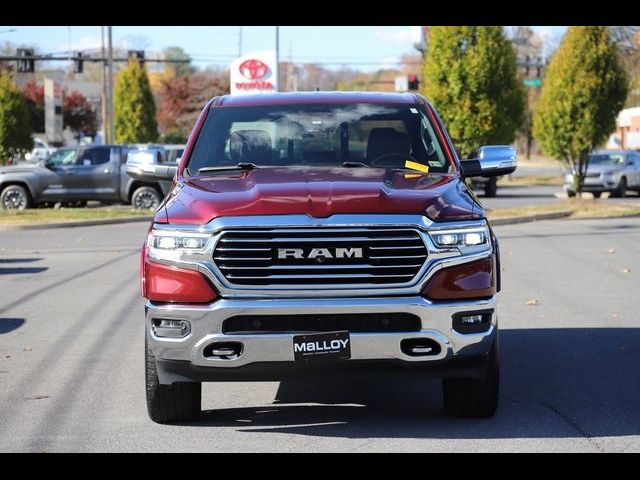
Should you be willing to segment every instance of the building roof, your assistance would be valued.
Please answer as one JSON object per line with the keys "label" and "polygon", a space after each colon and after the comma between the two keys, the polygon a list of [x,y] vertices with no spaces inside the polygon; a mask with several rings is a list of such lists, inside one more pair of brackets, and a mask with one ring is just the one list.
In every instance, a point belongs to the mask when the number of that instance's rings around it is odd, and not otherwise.
{"label": "building roof", "polygon": [[640,117],[640,107],[634,107],[630,108],[624,109],[619,112],[617,119],[617,123],[619,127],[624,127],[631,126],[632,118],[636,117]]}
{"label": "building roof", "polygon": [[217,107],[273,105],[332,103],[343,103],[347,104],[358,103],[393,104],[415,105],[423,103],[421,97],[412,93],[368,92],[344,92],[322,91],[314,91],[310,92],[293,92],[238,95],[226,95],[221,97],[216,106]]}

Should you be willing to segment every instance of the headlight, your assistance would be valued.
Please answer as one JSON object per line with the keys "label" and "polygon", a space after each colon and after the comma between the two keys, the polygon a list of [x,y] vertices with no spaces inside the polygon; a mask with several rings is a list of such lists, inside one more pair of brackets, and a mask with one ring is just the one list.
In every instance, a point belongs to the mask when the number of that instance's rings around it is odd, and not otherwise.
{"label": "headlight", "polygon": [[154,230],[151,233],[147,244],[150,248],[150,254],[152,258],[164,258],[170,260],[178,260],[182,254],[187,254],[200,253],[206,247],[211,235],[204,233],[191,233],[174,231]]}
{"label": "headlight", "polygon": [[171,250],[180,249],[200,249],[205,246],[209,236],[154,236],[154,247],[161,249]]}
{"label": "headlight", "polygon": [[434,244],[438,248],[457,248],[463,253],[476,253],[480,251],[491,249],[490,235],[489,230],[487,225],[480,226],[474,226],[455,228],[446,228],[430,231],[429,234]]}

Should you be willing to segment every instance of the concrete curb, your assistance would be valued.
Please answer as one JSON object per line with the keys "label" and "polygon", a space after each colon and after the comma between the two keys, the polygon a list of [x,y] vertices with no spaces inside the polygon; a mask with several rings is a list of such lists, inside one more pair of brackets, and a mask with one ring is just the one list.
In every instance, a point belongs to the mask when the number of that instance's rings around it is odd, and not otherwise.
{"label": "concrete curb", "polygon": [[516,217],[505,218],[490,220],[489,221],[492,226],[502,225],[506,225],[530,222],[543,220],[547,220],[563,218],[570,216],[572,213],[571,209],[566,211],[563,211],[550,213],[529,215]]}
{"label": "concrete curb", "polygon": [[154,218],[151,216],[136,216],[134,217],[125,217],[96,220],[87,220],[63,222],[35,224],[9,225],[0,225],[0,231],[7,230],[38,230],[54,228],[66,228],[90,226],[128,223],[137,222],[149,222]]}

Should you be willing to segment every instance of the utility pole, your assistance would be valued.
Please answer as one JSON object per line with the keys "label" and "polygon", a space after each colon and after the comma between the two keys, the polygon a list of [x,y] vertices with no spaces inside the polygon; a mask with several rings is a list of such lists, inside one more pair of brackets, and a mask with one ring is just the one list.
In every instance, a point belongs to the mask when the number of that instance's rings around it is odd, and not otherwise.
{"label": "utility pole", "polygon": [[242,26],[239,26],[238,39],[238,57],[242,56],[242,34],[243,36]]}
{"label": "utility pole", "polygon": [[292,42],[290,39],[289,46],[289,58],[287,72],[287,79],[286,83],[287,91],[293,91],[293,74],[292,51]]}
{"label": "utility pole", "polygon": [[275,55],[276,73],[275,71],[277,81],[278,89],[279,92],[280,90],[280,81],[279,74],[280,76],[279,67],[279,26],[276,26],[276,40],[275,51]]}
{"label": "utility pole", "polygon": [[115,138],[114,123],[114,113],[113,90],[113,54],[112,31],[112,26],[108,26],[108,55],[107,72],[108,94],[108,107],[109,129],[109,136],[108,143],[113,143]]}
{"label": "utility pole", "polygon": [[[102,93],[101,110],[103,133],[103,143],[108,143],[110,123],[108,117],[108,109],[107,105],[108,99],[105,69],[105,62],[100,62],[100,74],[102,86]],[[101,26],[101,57],[105,59],[105,49],[104,26]]]}

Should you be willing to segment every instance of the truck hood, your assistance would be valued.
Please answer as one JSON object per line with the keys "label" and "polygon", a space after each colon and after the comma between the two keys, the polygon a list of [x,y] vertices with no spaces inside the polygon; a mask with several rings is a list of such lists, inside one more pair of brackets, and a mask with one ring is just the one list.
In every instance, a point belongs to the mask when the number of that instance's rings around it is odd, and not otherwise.
{"label": "truck hood", "polygon": [[281,168],[277,167],[243,171],[219,172],[205,176],[186,177],[179,179],[162,208],[156,213],[156,222],[176,224],[205,224],[217,217],[251,215],[303,214],[313,217],[325,217],[341,213],[417,214],[426,215],[434,221],[455,220],[467,220],[481,218],[485,213],[457,174],[430,174],[374,168],[297,167]]}

